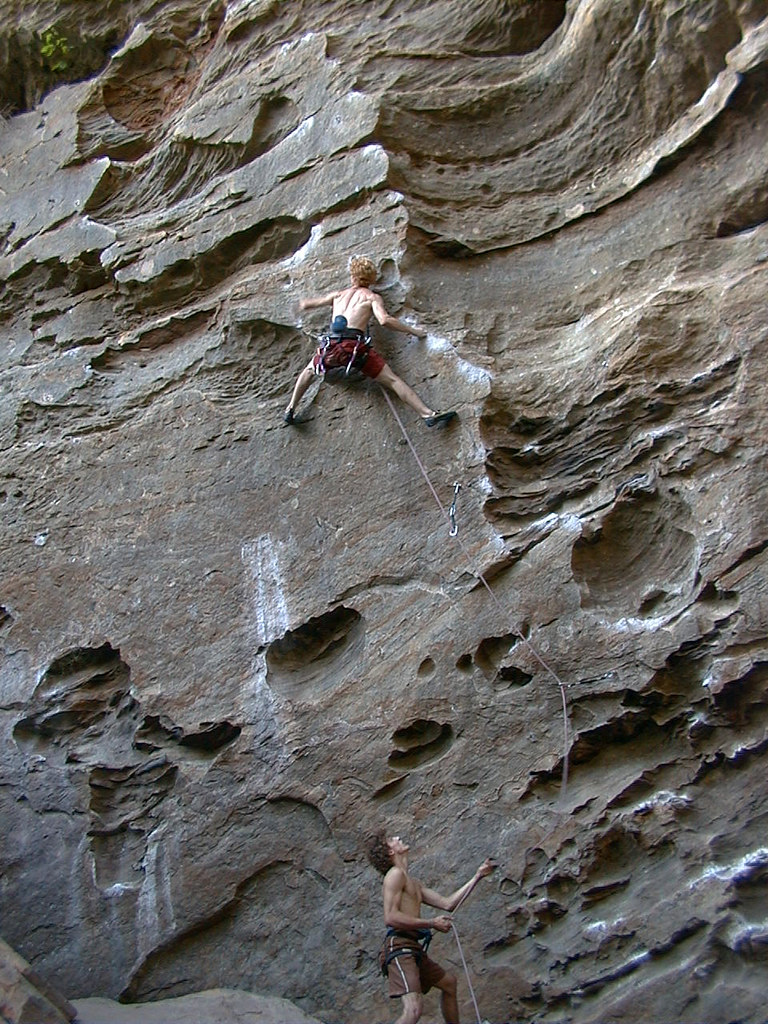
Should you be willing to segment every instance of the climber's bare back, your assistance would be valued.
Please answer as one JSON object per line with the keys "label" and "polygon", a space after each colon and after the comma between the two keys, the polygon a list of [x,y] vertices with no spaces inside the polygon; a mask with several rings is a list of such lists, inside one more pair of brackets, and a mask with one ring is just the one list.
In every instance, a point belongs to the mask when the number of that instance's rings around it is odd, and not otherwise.
{"label": "climber's bare back", "polygon": [[372,312],[376,312],[376,305],[382,303],[381,297],[364,286],[354,285],[335,294],[333,300],[333,317],[340,315],[346,317],[349,327],[363,331],[367,330]]}

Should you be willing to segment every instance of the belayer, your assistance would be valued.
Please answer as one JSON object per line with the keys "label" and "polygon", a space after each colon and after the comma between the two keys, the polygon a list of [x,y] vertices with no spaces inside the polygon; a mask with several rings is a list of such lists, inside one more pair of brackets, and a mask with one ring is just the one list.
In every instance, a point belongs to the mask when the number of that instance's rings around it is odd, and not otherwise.
{"label": "belayer", "polygon": [[378,275],[372,260],[357,256],[351,259],[349,266],[351,286],[321,297],[300,300],[300,309],[305,310],[331,305],[333,318],[330,329],[307,366],[300,373],[284,415],[286,424],[292,424],[298,404],[315,375],[323,376],[327,370],[337,368],[356,369],[394,393],[405,403],[419,414],[429,427],[444,423],[456,416],[454,411],[441,413],[426,406],[416,392],[394,373],[378,352],[371,346],[367,331],[371,314],[384,327],[420,338],[426,337],[427,332],[421,328],[410,326],[387,313],[380,295],[370,289]]}
{"label": "belayer", "polygon": [[490,875],[497,865],[489,858],[476,871],[471,879],[449,896],[444,896],[424,886],[408,874],[408,845],[398,836],[388,837],[382,833],[369,836],[366,844],[368,857],[373,866],[384,875],[383,888],[384,921],[387,927],[386,938],[378,960],[383,972],[388,977],[390,998],[402,998],[401,1012],[395,1024],[416,1024],[422,1014],[423,996],[433,986],[441,990],[441,1011],[446,1024],[459,1024],[459,1017],[456,978],[428,956],[427,950],[433,930],[448,932],[452,926],[452,919],[445,914],[430,918],[420,917],[422,903],[446,912],[456,910],[482,878]]}

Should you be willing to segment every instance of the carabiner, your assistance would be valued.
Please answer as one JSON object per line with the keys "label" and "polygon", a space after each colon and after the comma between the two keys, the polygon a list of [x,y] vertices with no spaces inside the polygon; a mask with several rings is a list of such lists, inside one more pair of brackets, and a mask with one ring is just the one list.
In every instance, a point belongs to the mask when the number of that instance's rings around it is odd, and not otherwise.
{"label": "carabiner", "polygon": [[451,523],[451,529],[449,535],[454,538],[458,533],[458,526],[456,522],[456,501],[461,488],[461,484],[455,481],[454,488],[453,500],[449,510],[449,515]]}

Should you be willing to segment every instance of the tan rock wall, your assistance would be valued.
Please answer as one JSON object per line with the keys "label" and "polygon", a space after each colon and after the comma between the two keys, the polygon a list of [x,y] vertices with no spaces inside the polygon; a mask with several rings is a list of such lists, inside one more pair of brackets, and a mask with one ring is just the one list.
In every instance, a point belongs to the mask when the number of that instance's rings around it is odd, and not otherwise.
{"label": "tan rock wall", "polygon": [[[159,3],[19,5],[2,0],[5,122],[0,125],[0,502],[3,518],[0,600],[4,937],[67,995],[159,999],[222,986],[287,998],[321,1020],[381,1020],[391,1013],[375,963],[382,930],[378,879],[362,854],[361,835],[381,823],[411,839],[413,870],[438,889],[463,881],[489,852],[502,864],[457,917],[482,1013],[490,1020],[763,1020],[767,931],[765,819],[768,680],[765,353],[768,3],[758,0],[626,0],[314,3]],[[378,387],[365,381],[312,389],[290,430],[281,414],[324,314],[299,314],[297,299],[343,285],[348,256],[363,252],[376,259],[387,309],[429,328],[427,341],[378,330],[377,348],[432,406],[459,410],[454,426],[433,432],[397,406],[445,509],[459,481],[457,539],[440,512]],[[55,70],[40,55],[51,26],[69,43]],[[460,970],[451,940],[439,937],[434,955]]]}

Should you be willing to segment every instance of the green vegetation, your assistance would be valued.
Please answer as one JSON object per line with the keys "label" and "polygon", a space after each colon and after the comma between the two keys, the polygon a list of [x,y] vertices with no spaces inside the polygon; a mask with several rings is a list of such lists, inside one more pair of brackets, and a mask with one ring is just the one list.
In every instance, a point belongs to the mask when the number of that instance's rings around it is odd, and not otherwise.
{"label": "green vegetation", "polygon": [[48,69],[52,72],[59,72],[66,71],[68,66],[69,46],[67,38],[53,26],[43,32],[41,39],[40,52]]}

